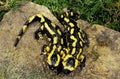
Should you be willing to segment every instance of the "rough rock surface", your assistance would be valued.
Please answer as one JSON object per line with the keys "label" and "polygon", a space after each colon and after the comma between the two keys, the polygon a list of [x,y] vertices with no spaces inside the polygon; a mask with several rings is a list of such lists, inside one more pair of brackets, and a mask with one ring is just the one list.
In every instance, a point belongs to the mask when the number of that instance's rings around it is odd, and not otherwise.
{"label": "rough rock surface", "polygon": [[80,20],[77,22],[83,27],[85,27],[85,31],[87,32],[89,40],[90,40],[90,45],[89,47],[84,49],[84,53],[86,54],[87,58],[86,65],[81,72],[79,68],[70,74],[66,75],[62,73],[58,75],[54,74],[54,72],[50,70],[45,62],[45,61],[44,57],[39,55],[42,45],[47,42],[46,41],[45,39],[41,39],[37,42],[34,38],[34,32],[36,28],[40,24],[37,22],[32,24],[21,40],[16,48],[13,47],[14,39],[15,41],[16,36],[24,23],[28,18],[29,17],[35,14],[40,13],[44,15],[50,19],[55,23],[61,26],[59,22],[45,6],[39,5],[30,2],[19,5],[19,10],[12,10],[8,12],[0,23],[0,79],[120,79],[120,33],[96,24],[92,25],[84,21]]}

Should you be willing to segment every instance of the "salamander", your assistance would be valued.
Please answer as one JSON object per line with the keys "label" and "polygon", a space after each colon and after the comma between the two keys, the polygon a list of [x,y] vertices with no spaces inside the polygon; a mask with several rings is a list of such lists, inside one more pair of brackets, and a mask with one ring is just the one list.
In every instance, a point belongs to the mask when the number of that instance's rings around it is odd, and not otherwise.
{"label": "salamander", "polygon": [[38,40],[41,36],[46,35],[50,43],[48,45],[44,44],[46,45],[43,45],[42,49],[41,53],[42,52],[41,54],[47,55],[47,62],[49,66],[50,69],[54,69],[58,67],[60,62],[61,62],[60,51],[62,50],[63,46],[63,39],[62,35],[63,35],[61,30],[59,26],[58,26],[52,22],[46,17],[41,14],[38,14],[31,16],[25,23],[24,25],[17,36],[17,37],[14,44],[15,48],[17,46],[20,40],[28,28],[30,24],[36,21],[39,21],[41,25],[35,32],[35,39],[36,39]]}
{"label": "salamander", "polygon": [[[73,71],[79,66],[80,66],[81,70],[85,65],[85,63],[86,59],[84,55],[82,54],[84,45],[89,43],[88,42],[88,41],[86,33],[82,30],[81,30],[76,21],[79,17],[78,15],[75,15],[75,13],[68,12],[70,13],[65,13],[62,15],[61,16],[60,22],[65,26],[65,31],[64,29],[65,35],[65,36],[67,44],[67,53],[63,59],[62,63],[63,67],[63,72],[67,74]],[[71,18],[75,16],[77,19]]]}

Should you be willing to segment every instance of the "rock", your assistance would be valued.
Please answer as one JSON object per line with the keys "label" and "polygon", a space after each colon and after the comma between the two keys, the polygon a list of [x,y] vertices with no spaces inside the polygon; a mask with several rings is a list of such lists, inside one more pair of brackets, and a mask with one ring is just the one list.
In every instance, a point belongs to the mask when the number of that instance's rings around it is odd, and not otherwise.
{"label": "rock", "polygon": [[31,2],[26,2],[28,3],[21,4],[19,5],[19,9],[17,10],[11,10],[7,13],[6,14],[3,19],[0,23],[0,79],[62,79],[111,79],[119,79],[120,77],[120,33],[107,28],[96,24],[92,25],[84,21],[80,20],[77,22],[81,25],[80,26],[84,28],[88,35],[89,40],[90,42],[90,46],[85,48],[84,50],[84,54],[85,54],[87,58],[86,65],[81,72],[79,68],[70,74],[66,75],[62,73],[58,75],[54,74],[55,73],[48,68],[43,56],[40,56],[40,50],[44,43],[47,43],[45,39],[41,39],[37,42],[34,38],[34,34],[35,30],[39,24],[40,23],[36,22],[30,25],[30,27],[20,41],[17,47],[15,49],[13,46],[16,36],[26,20],[31,16],[35,14],[40,13],[47,17],[55,23],[62,27],[60,23],[58,21],[50,11],[49,9],[42,5],[38,5]]}

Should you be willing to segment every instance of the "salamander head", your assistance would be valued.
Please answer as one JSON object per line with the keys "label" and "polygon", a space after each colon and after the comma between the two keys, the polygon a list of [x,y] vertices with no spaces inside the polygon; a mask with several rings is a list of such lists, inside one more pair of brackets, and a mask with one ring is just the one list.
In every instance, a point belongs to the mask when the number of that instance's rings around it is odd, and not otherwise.
{"label": "salamander head", "polygon": [[47,62],[49,66],[49,67],[51,70],[56,69],[59,65],[61,59],[59,54],[54,54],[50,53],[47,58]]}
{"label": "salamander head", "polygon": [[67,18],[71,19],[75,21],[81,18],[80,17],[80,16],[78,12],[68,11],[69,12],[65,12],[61,15],[61,19],[66,17]]}
{"label": "salamander head", "polygon": [[79,61],[76,59],[74,59],[76,58],[71,55],[65,55],[67,56],[63,59],[62,63],[63,67],[63,70],[62,71],[66,74],[68,74],[76,69],[79,64]]}
{"label": "salamander head", "polygon": [[70,16],[69,18],[74,20],[75,21],[81,18],[80,17],[80,16],[78,12],[73,12],[71,11],[69,12]]}

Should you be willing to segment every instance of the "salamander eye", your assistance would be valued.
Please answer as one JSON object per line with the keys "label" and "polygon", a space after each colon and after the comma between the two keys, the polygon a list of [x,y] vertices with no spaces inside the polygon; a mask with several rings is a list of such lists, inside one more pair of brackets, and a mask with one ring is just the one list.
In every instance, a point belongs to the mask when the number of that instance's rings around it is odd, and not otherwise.
{"label": "salamander eye", "polygon": [[55,65],[57,61],[57,57],[58,56],[54,55],[50,58],[49,62],[50,60],[51,63],[48,62],[49,66],[50,69],[53,70],[57,67]]}
{"label": "salamander eye", "polygon": [[57,60],[57,55],[55,55],[51,57],[51,60],[53,64],[55,64]]}
{"label": "salamander eye", "polygon": [[52,56],[51,59],[51,64],[55,67],[57,67],[59,64],[60,60],[60,56],[57,54],[56,54]]}

